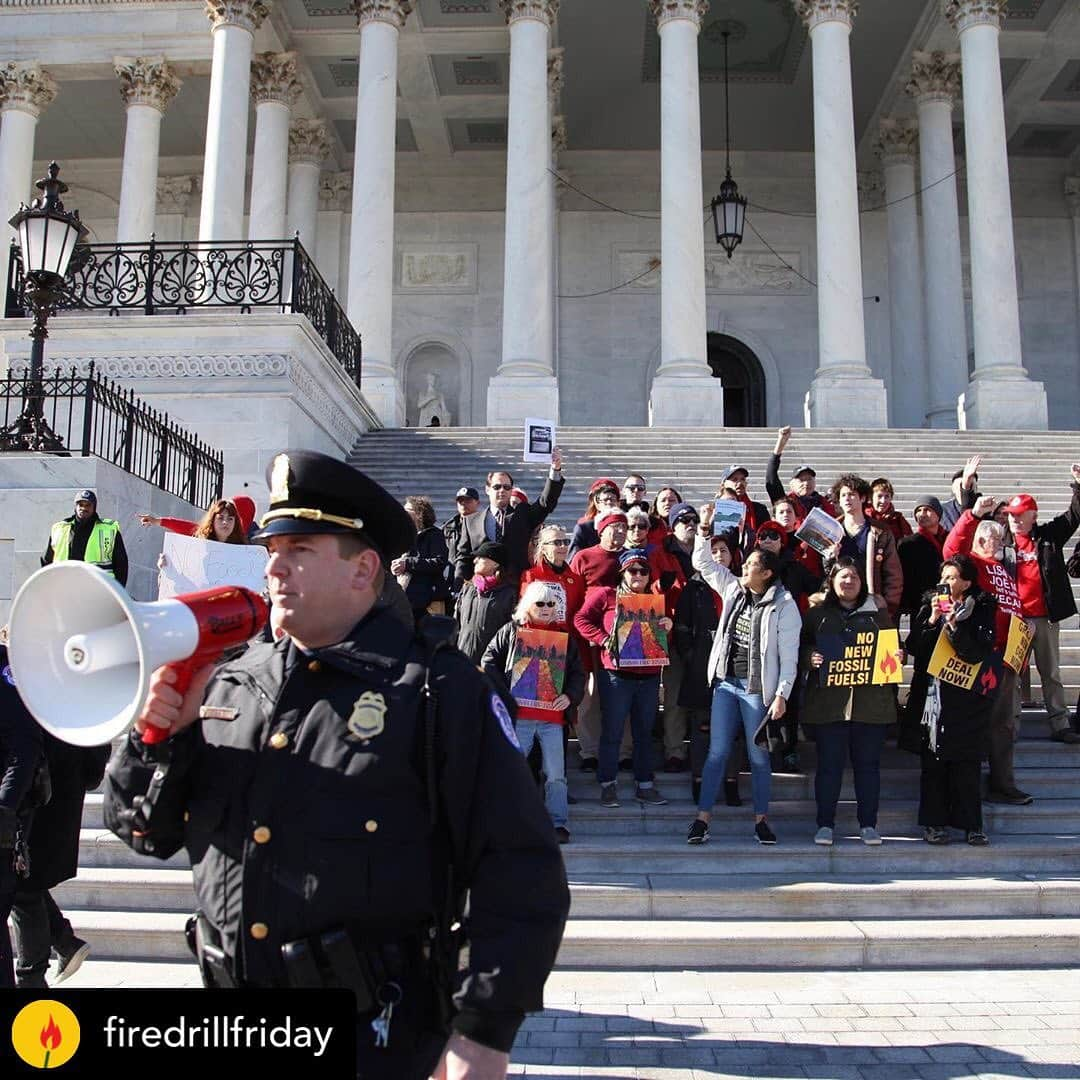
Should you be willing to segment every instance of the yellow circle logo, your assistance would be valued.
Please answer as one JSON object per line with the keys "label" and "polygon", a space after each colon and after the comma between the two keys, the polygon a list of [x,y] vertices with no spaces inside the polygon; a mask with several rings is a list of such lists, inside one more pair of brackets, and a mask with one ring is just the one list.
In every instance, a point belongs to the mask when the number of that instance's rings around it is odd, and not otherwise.
{"label": "yellow circle logo", "polygon": [[41,999],[24,1006],[12,1021],[12,1044],[19,1057],[30,1066],[42,1069],[52,1069],[63,1065],[73,1057],[80,1045],[80,1025],[73,1011],[67,1005],[55,1000]]}

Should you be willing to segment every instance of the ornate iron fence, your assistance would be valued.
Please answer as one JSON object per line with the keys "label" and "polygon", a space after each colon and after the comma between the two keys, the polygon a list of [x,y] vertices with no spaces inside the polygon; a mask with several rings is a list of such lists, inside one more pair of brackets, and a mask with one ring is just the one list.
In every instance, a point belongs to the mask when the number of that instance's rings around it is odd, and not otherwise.
{"label": "ornate iron fence", "polygon": [[[44,376],[36,392],[43,397],[45,417],[71,454],[94,455],[201,508],[221,497],[224,470],[223,457],[163,413],[149,407],[134,395],[96,372],[92,361],[86,374],[57,370]],[[0,382],[0,428],[5,427],[20,414],[30,394],[35,392],[28,373],[9,370],[6,379]]]}
{"label": "ornate iron fence", "polygon": [[[68,273],[66,294],[56,311],[104,311],[114,316],[129,312],[147,314],[184,314],[192,310],[230,309],[245,314],[260,308],[305,315],[350,377],[359,385],[361,370],[361,341],[331,289],[327,285],[299,240],[222,243],[183,242],[161,243],[152,238],[148,243],[102,244],[85,245],[77,250]],[[27,315],[20,247],[13,242],[9,262],[5,310],[8,318]]]}

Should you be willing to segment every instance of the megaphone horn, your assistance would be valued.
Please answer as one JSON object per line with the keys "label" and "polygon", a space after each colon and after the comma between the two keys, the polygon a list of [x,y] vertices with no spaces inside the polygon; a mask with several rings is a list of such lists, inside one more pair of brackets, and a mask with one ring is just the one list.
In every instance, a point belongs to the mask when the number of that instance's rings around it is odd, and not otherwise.
{"label": "megaphone horn", "polygon": [[[185,693],[195,672],[218,658],[225,650],[256,635],[267,620],[268,608],[261,596],[239,586],[223,586],[149,603],[133,601],[115,579],[94,566],[76,560],[51,565],[33,574],[17,593],[11,610],[9,660],[18,691],[39,724],[58,739],[79,746],[101,745],[122,734],[141,712],[148,693],[150,677],[157,668],[168,665],[176,671],[175,690]],[[146,743],[158,742],[168,736],[164,728],[148,728],[142,737]]]}

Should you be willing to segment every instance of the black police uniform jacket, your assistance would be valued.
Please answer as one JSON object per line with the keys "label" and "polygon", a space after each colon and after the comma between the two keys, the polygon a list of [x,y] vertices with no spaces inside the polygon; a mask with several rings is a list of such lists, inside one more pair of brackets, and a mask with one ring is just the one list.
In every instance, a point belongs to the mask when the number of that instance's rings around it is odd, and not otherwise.
{"label": "black police uniform jacket", "polygon": [[[166,859],[184,845],[191,856],[198,907],[220,933],[241,982],[261,986],[286,984],[280,949],[287,942],[345,924],[353,934],[408,932],[431,921],[435,911],[433,847],[423,757],[425,647],[384,608],[375,607],[341,643],[304,654],[287,640],[258,644],[217,671],[205,695],[200,722],[157,747],[144,745],[133,731],[108,766],[105,789],[106,824],[135,850]],[[469,891],[470,969],[455,997],[454,1030],[495,1048],[509,1051],[524,1013],[541,1008],[543,984],[555,960],[570,902],[564,868],[546,813],[512,734],[512,723],[486,679],[455,649],[441,649],[433,662],[431,680],[439,699],[437,766],[440,813],[458,886]],[[145,836],[135,835],[129,811],[153,783],[153,804]],[[269,930],[261,940],[251,934],[256,922]]]}

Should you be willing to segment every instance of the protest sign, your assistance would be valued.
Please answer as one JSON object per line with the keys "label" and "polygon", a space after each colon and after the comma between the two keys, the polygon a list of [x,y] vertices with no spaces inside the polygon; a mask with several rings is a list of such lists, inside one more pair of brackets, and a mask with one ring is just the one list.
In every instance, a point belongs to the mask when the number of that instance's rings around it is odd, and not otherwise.
{"label": "protest sign", "polygon": [[526,418],[524,422],[524,432],[523,463],[550,463],[552,452],[556,444],[556,427],[554,421],[550,420],[533,418]]}
{"label": "protest sign", "polygon": [[1022,670],[1027,659],[1034,635],[1033,629],[1027,621],[1015,615],[1011,615],[1008,636],[1003,660],[1006,665],[1018,673]]}
{"label": "protest sign", "polygon": [[748,508],[741,501],[728,499],[716,499],[714,506],[712,529],[713,536],[729,531],[741,532]]}
{"label": "protest sign", "polygon": [[894,628],[859,632],[849,636],[821,635],[816,643],[817,649],[826,659],[819,672],[820,686],[827,687],[854,687],[900,683],[902,679],[902,666],[898,632]]}
{"label": "protest sign", "polygon": [[510,693],[519,704],[533,708],[551,710],[555,699],[562,694],[565,678],[568,634],[564,632],[519,628],[517,632],[510,679]]}
{"label": "protest sign", "polygon": [[946,634],[941,632],[928,666],[928,673],[943,682],[966,690],[974,690],[986,697],[997,688],[1001,676],[1000,658],[995,657],[985,662],[967,663],[958,656]]}
{"label": "protest sign", "polygon": [[818,507],[814,507],[801,524],[795,535],[820,554],[827,554],[844,535],[843,525]]}
{"label": "protest sign", "polygon": [[659,625],[659,620],[665,616],[664,596],[657,594],[628,594],[617,597],[617,614],[615,630],[617,655],[617,666],[621,668],[665,666],[669,664],[667,632]]}
{"label": "protest sign", "polygon": [[229,544],[166,532],[163,545],[164,565],[159,571],[159,600],[220,585],[242,586],[256,592],[262,592],[266,588],[265,571],[268,556],[266,549],[258,545]]}

